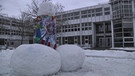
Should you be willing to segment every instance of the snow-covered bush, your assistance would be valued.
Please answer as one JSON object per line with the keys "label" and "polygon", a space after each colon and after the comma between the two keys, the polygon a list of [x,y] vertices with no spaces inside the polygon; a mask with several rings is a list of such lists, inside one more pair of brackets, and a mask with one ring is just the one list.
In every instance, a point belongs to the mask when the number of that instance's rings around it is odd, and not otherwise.
{"label": "snow-covered bush", "polygon": [[14,74],[18,76],[41,76],[46,75],[53,74],[59,71],[61,66],[61,59],[59,53],[55,50],[47,46],[39,44],[29,44],[25,45],[22,45],[16,48],[11,58],[11,67],[13,71]]}
{"label": "snow-covered bush", "polygon": [[83,64],[85,59],[85,55],[83,49],[76,45],[63,45],[59,46],[56,50],[60,53],[61,57],[62,61],[61,59],[62,63],[60,64],[62,64],[61,69],[63,71],[73,71],[79,69],[81,67],[82,67]]}

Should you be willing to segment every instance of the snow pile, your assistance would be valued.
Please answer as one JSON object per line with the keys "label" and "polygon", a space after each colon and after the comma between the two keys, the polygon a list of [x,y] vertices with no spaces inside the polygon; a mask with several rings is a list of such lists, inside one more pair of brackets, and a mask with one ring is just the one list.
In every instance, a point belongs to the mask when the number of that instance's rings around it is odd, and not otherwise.
{"label": "snow pile", "polygon": [[113,57],[124,58],[128,58],[135,59],[135,52],[130,52],[122,51],[118,50],[120,51],[116,50],[118,51],[114,50],[99,50],[101,51],[93,50],[85,50],[85,55],[88,56],[96,56],[100,57],[98,56],[103,57]]}
{"label": "snow pile", "polygon": [[45,15],[54,16],[55,14],[54,4],[51,3],[53,2],[47,1],[42,3],[41,3],[39,7],[38,16],[43,15]]}
{"label": "snow pile", "polygon": [[121,50],[135,50],[135,48],[133,47],[127,48],[129,47],[124,47],[126,48],[112,48],[110,49]]}
{"label": "snow pile", "polygon": [[61,57],[62,61],[61,59],[62,63],[60,64],[62,64],[61,69],[63,71],[73,71],[79,69],[81,67],[82,67],[83,64],[85,59],[85,56],[82,48],[81,48],[76,45],[63,45],[59,46],[56,50],[60,53]]}
{"label": "snow pile", "polygon": [[4,74],[5,75],[9,73],[10,71],[10,67],[9,69],[10,65],[9,67],[10,63],[11,56],[13,52],[13,50],[1,50],[0,54],[0,76],[1,76],[1,74]]}
{"label": "snow pile", "polygon": [[15,50],[11,58],[11,68],[13,69],[13,73],[17,76],[42,76],[56,73],[57,72],[58,72],[61,66],[61,59],[59,53],[57,52],[53,49],[47,46],[39,44],[32,44],[28,45],[22,45],[15,49]]}

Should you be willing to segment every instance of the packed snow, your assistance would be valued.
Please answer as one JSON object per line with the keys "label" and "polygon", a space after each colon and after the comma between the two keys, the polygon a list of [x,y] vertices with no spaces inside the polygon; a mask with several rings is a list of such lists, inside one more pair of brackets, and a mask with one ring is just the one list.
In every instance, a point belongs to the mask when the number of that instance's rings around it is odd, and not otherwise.
{"label": "packed snow", "polygon": [[22,45],[16,48],[11,58],[11,67],[14,75],[19,76],[39,76],[48,75],[56,73],[60,70],[61,64],[61,59],[59,53],[53,49],[47,46],[39,44],[29,44],[27,45]]}
{"label": "packed snow", "polygon": [[39,7],[38,16],[42,15],[46,15],[53,16],[55,15],[55,9],[53,8],[55,8],[53,3],[49,1],[47,1],[42,3],[41,3]]}
{"label": "packed snow", "polygon": [[86,53],[84,54],[89,57],[89,56],[92,57],[92,56],[95,57],[107,57],[116,58],[129,59],[135,59],[135,52],[129,52],[118,50],[120,51],[116,50],[108,50],[110,51],[106,50],[102,50],[98,51],[94,50],[85,50]]}
{"label": "packed snow", "polygon": [[[52,76],[135,76],[135,52],[128,52],[116,50],[99,50],[101,51],[93,50],[84,50],[85,54],[85,60],[83,65],[81,69],[70,72],[62,72],[60,71],[58,72],[54,75]],[[0,53],[0,76],[12,76],[11,73],[12,69],[10,67],[10,62],[11,56],[14,50],[2,50]],[[63,49],[67,49],[69,48],[65,48]],[[40,66],[39,64],[38,66]]]}
{"label": "packed snow", "polygon": [[76,45],[69,45],[65,44],[67,45],[62,45],[60,46],[56,49],[60,54],[62,60],[60,61],[62,62],[61,69],[63,71],[73,71],[78,69],[82,67],[83,64],[85,59],[85,55],[83,49]]}

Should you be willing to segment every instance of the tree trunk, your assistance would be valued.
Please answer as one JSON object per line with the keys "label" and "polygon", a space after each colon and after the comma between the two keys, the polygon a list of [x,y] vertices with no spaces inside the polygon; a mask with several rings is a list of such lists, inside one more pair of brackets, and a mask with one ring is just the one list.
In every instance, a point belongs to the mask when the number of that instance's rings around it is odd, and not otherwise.
{"label": "tree trunk", "polygon": [[24,31],[22,31],[21,38],[21,44],[23,44],[24,35]]}

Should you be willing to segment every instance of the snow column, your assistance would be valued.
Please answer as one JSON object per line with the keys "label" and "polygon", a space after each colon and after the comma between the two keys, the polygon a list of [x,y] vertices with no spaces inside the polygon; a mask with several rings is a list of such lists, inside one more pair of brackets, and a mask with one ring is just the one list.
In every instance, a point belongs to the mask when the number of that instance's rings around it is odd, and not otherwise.
{"label": "snow column", "polygon": [[39,8],[38,15],[36,19],[36,27],[37,25],[35,36],[35,42],[41,44],[49,46],[55,49],[56,49],[56,20],[54,16],[55,14],[54,4],[53,6],[52,2],[48,1],[45,2],[41,3]]}

